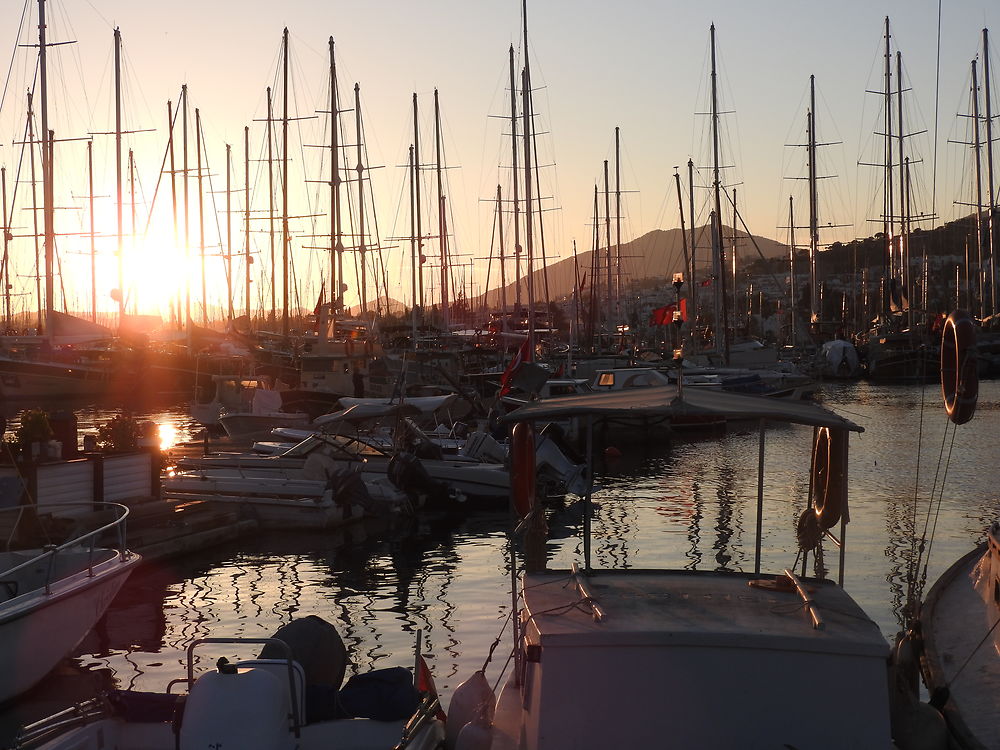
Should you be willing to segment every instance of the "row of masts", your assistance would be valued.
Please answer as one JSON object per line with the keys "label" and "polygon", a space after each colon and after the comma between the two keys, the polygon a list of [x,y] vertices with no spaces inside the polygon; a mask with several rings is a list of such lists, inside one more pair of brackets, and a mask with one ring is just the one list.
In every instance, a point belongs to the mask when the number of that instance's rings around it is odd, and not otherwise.
{"label": "row of masts", "polygon": [[[910,155],[906,151],[906,139],[913,135],[904,128],[902,55],[891,51],[889,25],[886,18],[884,73],[884,200],[882,220],[886,246],[883,273],[882,312],[887,319],[892,311],[891,280],[898,279],[908,299],[913,299],[909,238],[913,222]],[[341,150],[340,109],[333,38],[329,39],[330,63],[330,214],[328,291],[333,302],[345,291],[343,252],[358,253],[361,314],[368,314],[368,254],[381,249],[378,242],[369,243],[365,223],[364,184],[369,167],[365,165],[359,86],[354,84],[354,106],[357,136],[356,178],[342,179]],[[534,347],[536,233],[544,244],[541,221],[536,232],[537,164],[525,11],[524,24],[524,63],[518,84],[513,44],[510,49],[510,109],[516,307],[521,308],[522,277],[526,282],[529,338]],[[965,264],[964,302],[981,316],[997,311],[992,119],[987,31],[983,30],[983,87],[978,84],[977,60],[972,61],[972,112],[975,171],[976,242]],[[281,277],[281,334],[290,334],[291,218],[288,183],[289,123],[294,120],[289,111],[288,29],[282,33],[282,104],[280,117],[274,117],[271,89],[267,89],[268,213],[272,273],[271,310],[278,310],[276,278]],[[620,134],[615,128],[615,187],[611,191],[608,161],[604,161],[604,264],[600,255],[599,188],[595,185],[595,221],[590,293],[590,333],[619,319],[622,288]],[[34,144],[40,146],[43,190],[43,273],[37,275],[39,301],[44,296],[43,327],[50,330],[55,290],[55,240],[53,186],[54,134],[48,127],[45,16],[45,0],[38,0],[41,138],[35,139],[29,94],[28,142],[34,172]],[[711,28],[712,234],[712,278],[718,283],[712,306],[717,350],[728,353],[732,314],[727,284],[736,289],[735,256],[729,274],[724,245],[717,78],[714,24]],[[411,198],[411,322],[415,339],[426,306],[423,243],[429,238],[422,225],[421,169],[417,94],[413,95],[414,138],[408,163]],[[439,297],[444,326],[448,328],[454,283],[450,275],[454,259],[449,247],[448,204],[444,188],[440,105],[437,89],[434,93],[434,138],[437,185],[437,239],[440,252]],[[115,28],[115,131],[116,181],[118,291],[118,317],[125,317],[123,135],[138,132],[123,130],[121,92],[121,34]],[[811,79],[806,131],[809,190],[809,247],[810,321],[819,316],[819,285],[815,267],[819,249],[816,149],[816,133],[815,81]],[[184,85],[181,96],[183,168],[174,168],[175,116],[168,101],[170,175],[175,231],[178,235],[176,175],[183,175],[184,247],[190,247],[188,136],[188,96]],[[196,167],[203,323],[209,322],[203,194],[206,171],[199,109],[195,109]],[[244,129],[245,311],[251,315],[251,235],[249,127]],[[226,267],[228,318],[234,318],[232,214],[232,148],[226,143]],[[342,184],[357,181],[357,243],[344,243]],[[8,203],[5,168],[0,175],[3,193],[5,317],[11,317]],[[96,278],[92,143],[88,142],[89,199],[91,207],[91,275]],[[685,236],[685,268],[692,283],[696,272],[692,189],[690,256]],[[134,158],[129,149],[128,164],[133,231],[136,235]],[[274,202],[274,161],[280,162],[280,214]],[[794,284],[795,220],[790,198],[789,226]],[[275,123],[281,123],[280,160],[272,153]],[[501,290],[506,297],[505,249],[501,237]],[[190,291],[185,292],[183,318],[192,320]],[[96,319],[96,282],[91,283],[92,318]],[[733,190],[733,245],[735,249],[737,214]],[[688,291],[695,321],[698,295]],[[280,221],[280,249],[277,253],[275,223]],[[498,184],[496,200],[499,212],[504,200]],[[988,195],[983,195],[984,160]],[[689,182],[694,185],[689,160]]]}
{"label": "row of masts", "polygon": [[[288,29],[282,35],[282,104],[280,117],[275,117],[270,87],[267,91],[268,234],[270,238],[272,315],[279,307],[276,279],[281,278],[281,332],[287,336],[290,329],[290,219],[303,218],[289,215],[288,123],[295,119],[289,112]],[[169,174],[175,242],[190,255],[192,229],[190,176],[194,175],[197,185],[198,239],[203,324],[208,325],[208,283],[206,266],[209,250],[205,238],[204,179],[209,175],[200,111],[195,107],[195,166],[189,165],[189,111],[187,85],[183,85],[176,114],[171,101],[167,103],[169,136],[164,162],[169,159],[169,168],[160,171]],[[36,244],[36,295],[39,305],[38,328],[49,333],[55,305],[55,233],[53,186],[54,135],[48,128],[48,101],[47,52],[52,43],[46,39],[45,0],[38,0],[39,26],[39,111],[44,137],[36,138],[30,90],[25,144],[30,157],[33,202],[36,206],[35,147],[41,152],[43,229],[37,228],[37,211],[32,211],[36,225],[33,233]],[[368,313],[366,252],[380,249],[377,242],[372,245],[367,238],[363,183],[366,178],[359,86],[355,84],[355,106],[357,134],[358,229],[356,247],[344,243],[341,186],[345,181],[341,176],[339,109],[333,38],[330,42],[331,98],[331,143],[331,228],[329,289],[334,300],[344,292],[343,252],[353,250],[360,254],[361,313]],[[87,151],[90,221],[90,297],[91,319],[97,322],[97,259],[93,175],[93,135],[115,135],[116,234],[117,288],[113,292],[120,321],[125,319],[127,299],[124,268],[124,160],[123,135],[145,131],[122,129],[121,32],[114,28],[115,129],[107,133],[89,133]],[[233,259],[243,254],[245,261],[243,309],[248,318],[252,315],[251,278],[250,140],[248,127],[244,127],[244,232],[247,247],[241,254],[234,251],[232,231],[232,147],[226,143],[226,214],[224,262],[227,287],[227,317],[232,320],[236,313],[233,291]],[[10,243],[12,238],[5,170],[0,171],[3,197],[4,255],[0,275],[4,284],[4,314],[9,329],[12,316]],[[128,149],[128,168],[133,236],[137,235],[134,156]],[[177,320],[193,321],[191,291],[185,288],[183,301],[178,300]],[[275,167],[277,162],[281,181],[281,208],[275,206]],[[274,125],[281,123],[280,157],[274,157]],[[175,138],[181,141],[181,166],[176,165]],[[276,224],[280,222],[281,253],[276,253]],[[37,245],[41,237],[44,259],[39,257]],[[178,176],[182,177],[180,184],[182,197],[178,195]],[[183,232],[178,215],[183,215]]]}

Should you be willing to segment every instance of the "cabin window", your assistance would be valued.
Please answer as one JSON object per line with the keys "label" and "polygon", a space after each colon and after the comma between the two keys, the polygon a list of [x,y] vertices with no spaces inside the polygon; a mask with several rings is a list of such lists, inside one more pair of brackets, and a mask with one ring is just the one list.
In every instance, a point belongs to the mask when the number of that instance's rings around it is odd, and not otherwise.
{"label": "cabin window", "polygon": [[599,378],[598,385],[600,386],[613,387],[615,382],[615,377],[614,373],[602,373]]}

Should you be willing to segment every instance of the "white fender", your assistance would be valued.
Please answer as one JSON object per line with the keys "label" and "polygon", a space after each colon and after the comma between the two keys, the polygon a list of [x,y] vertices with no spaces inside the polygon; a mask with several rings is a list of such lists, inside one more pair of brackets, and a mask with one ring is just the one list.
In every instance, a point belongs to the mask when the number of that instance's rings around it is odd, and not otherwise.
{"label": "white fender", "polygon": [[[467,724],[476,723],[487,728],[492,722],[495,709],[495,696],[483,672],[478,671],[455,689],[449,704],[445,743],[447,750],[456,750],[460,733]],[[489,743],[484,746],[475,745],[474,747],[489,747]],[[472,739],[472,730],[470,730],[470,742]]]}

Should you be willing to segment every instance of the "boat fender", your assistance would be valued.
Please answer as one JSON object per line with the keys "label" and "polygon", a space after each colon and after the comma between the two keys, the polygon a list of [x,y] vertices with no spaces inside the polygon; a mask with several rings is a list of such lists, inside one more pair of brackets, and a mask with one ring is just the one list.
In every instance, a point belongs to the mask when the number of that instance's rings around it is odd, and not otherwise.
{"label": "boat fender", "polygon": [[942,394],[947,415],[954,424],[959,425],[966,423],[973,418],[978,400],[978,368],[975,324],[966,312],[955,310],[946,318],[942,332],[940,366]]}
{"label": "boat fender", "polygon": [[[466,745],[459,745],[459,735],[467,725],[475,723],[488,727],[493,721],[496,699],[483,671],[477,671],[455,689],[448,708],[448,719],[446,727],[445,747],[449,750],[455,750],[460,747],[466,750]],[[470,745],[469,748],[489,747],[489,743],[485,745]],[[473,740],[471,731],[469,741]]]}
{"label": "boat fender", "polygon": [[843,517],[847,522],[847,497],[846,490],[848,447],[848,432],[843,429],[834,429],[823,427],[817,430],[813,448],[811,481],[812,505],[821,530],[825,530],[834,527]]}
{"label": "boat fender", "polygon": [[531,425],[526,422],[517,422],[512,429],[510,443],[510,451],[511,463],[510,469],[511,481],[511,497],[514,509],[520,517],[524,518],[530,513],[535,501],[535,459],[534,434]]}

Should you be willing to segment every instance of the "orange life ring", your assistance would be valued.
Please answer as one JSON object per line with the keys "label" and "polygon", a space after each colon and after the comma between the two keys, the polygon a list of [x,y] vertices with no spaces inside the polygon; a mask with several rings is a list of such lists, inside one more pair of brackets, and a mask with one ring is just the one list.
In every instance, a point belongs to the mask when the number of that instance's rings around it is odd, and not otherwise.
{"label": "orange life ring", "polygon": [[957,425],[963,424],[973,419],[978,399],[978,369],[975,324],[969,315],[964,312],[955,310],[946,318],[942,331],[940,364],[942,393],[946,412],[950,420]]}
{"label": "orange life ring", "polygon": [[811,491],[813,510],[821,529],[830,529],[844,518],[846,523],[847,517],[847,488],[848,432],[842,429],[832,430],[826,426],[818,429],[814,442],[811,479]]}
{"label": "orange life ring", "polygon": [[513,428],[510,441],[510,464],[511,498],[514,509],[522,519],[526,517],[533,507],[535,499],[535,458],[534,435],[531,425],[526,422],[517,422]]}

